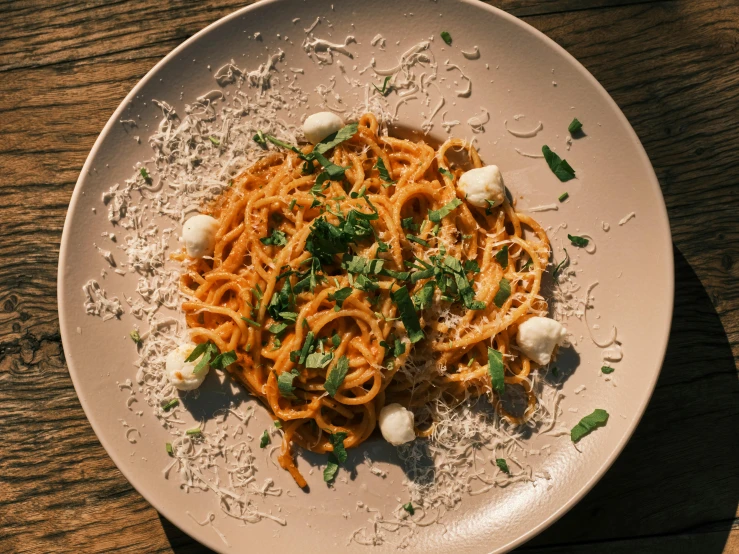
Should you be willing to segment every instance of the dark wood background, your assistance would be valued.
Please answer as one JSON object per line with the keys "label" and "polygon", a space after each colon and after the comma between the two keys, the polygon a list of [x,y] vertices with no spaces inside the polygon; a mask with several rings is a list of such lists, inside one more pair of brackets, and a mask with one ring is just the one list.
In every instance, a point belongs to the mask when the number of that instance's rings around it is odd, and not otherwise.
{"label": "dark wood background", "polygon": [[[535,553],[739,552],[739,382],[736,375],[739,356],[739,17],[739,0],[502,0],[494,3],[546,33],[580,60],[608,90],[629,119],[646,148],[661,183],[671,220],[676,266],[676,300],[671,339],[657,390],[634,437],[608,474],[576,508],[521,550]],[[56,296],[57,255],[66,210],[76,179],[98,133],[127,92],[162,56],[200,29],[245,4],[235,0],[0,1],[0,552],[205,552],[203,548],[161,517],[124,479],[100,445],[86,419],[68,375],[58,327]]]}

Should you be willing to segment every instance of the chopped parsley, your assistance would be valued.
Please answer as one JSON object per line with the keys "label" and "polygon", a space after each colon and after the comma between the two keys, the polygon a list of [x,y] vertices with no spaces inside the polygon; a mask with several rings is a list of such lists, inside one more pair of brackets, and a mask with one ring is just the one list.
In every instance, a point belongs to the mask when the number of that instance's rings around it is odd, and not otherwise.
{"label": "chopped parsley", "polygon": [[253,320],[242,316],[241,319],[248,324],[256,328],[261,328],[261,324]]}
{"label": "chopped parsley", "polygon": [[439,172],[444,176],[448,177],[448,178],[453,180],[454,179],[454,175],[448,169],[441,167],[439,167]]}
{"label": "chopped parsley", "polygon": [[267,237],[260,238],[260,242],[265,245],[285,246],[287,243],[287,235],[283,232],[277,229],[273,229],[271,235]]}
{"label": "chopped parsley", "polygon": [[585,247],[589,244],[589,240],[585,237],[573,235],[568,234],[567,236],[573,246],[580,247]]}
{"label": "chopped parsley", "polygon": [[424,285],[412,298],[417,310],[423,310],[430,307],[433,297],[434,291],[436,287],[436,283],[433,281],[427,281]]}
{"label": "chopped parsley", "polygon": [[575,178],[575,170],[570,166],[566,160],[562,159],[546,145],[543,145],[542,151],[546,161],[552,171],[562,183]]}
{"label": "chopped parsley", "polygon": [[383,96],[386,96],[390,91],[390,90],[387,86],[391,78],[391,76],[387,75],[389,76],[386,76],[383,82],[382,89],[381,89],[376,85],[373,84],[374,88]]}
{"label": "chopped parsley", "polygon": [[288,399],[295,399],[297,398],[294,393],[295,388],[293,384],[294,379],[299,375],[299,371],[297,369],[293,369],[289,372],[284,372],[278,376],[278,389],[281,396]]}
{"label": "chopped parsley", "polygon": [[347,457],[347,453],[343,443],[347,435],[345,432],[340,432],[330,435],[330,440],[333,447],[333,452],[329,453],[327,466],[324,470],[324,481],[328,483],[332,482],[334,480],[339,468],[340,464],[346,461]]}
{"label": "chopped parsley", "polygon": [[382,158],[378,157],[377,161],[374,167],[378,170],[379,175],[383,182],[383,186],[388,187],[397,183],[391,177],[386,167]]}
{"label": "chopped parsley", "polygon": [[406,512],[412,516],[415,514],[415,510],[412,504],[412,502],[405,503],[402,507]]}
{"label": "chopped parsley", "polygon": [[351,287],[346,287],[339,289],[334,293],[329,293],[328,300],[332,300],[336,302],[336,306],[334,308],[335,311],[339,311],[343,306],[343,302],[352,294],[353,290]]}
{"label": "chopped parsley", "polygon": [[563,202],[569,198],[569,193],[567,192],[565,192],[559,196],[558,199],[559,202]]}
{"label": "chopped parsley", "polygon": [[310,354],[306,357],[305,366],[309,369],[321,369],[326,367],[332,361],[334,356],[332,352],[325,353],[319,352],[315,352]]}
{"label": "chopped parsley", "polygon": [[186,435],[191,436],[199,436],[203,433],[202,432],[200,428],[196,428],[192,429],[186,430]]}
{"label": "chopped parsley", "polygon": [[505,370],[502,353],[494,348],[488,347],[488,372],[491,378],[492,390],[500,396],[504,395],[505,389],[505,383],[504,378]]}
{"label": "chopped parsley", "polygon": [[139,344],[141,343],[141,337],[138,331],[139,330],[133,330],[129,334],[134,343]]}
{"label": "chopped parsley", "polygon": [[411,231],[416,233],[420,231],[420,224],[414,223],[413,217],[409,217],[401,219],[401,228]]}
{"label": "chopped parsley", "polygon": [[327,375],[324,387],[331,397],[334,397],[344,380],[349,370],[349,359],[345,356],[341,356],[337,362]]}
{"label": "chopped parsley", "polygon": [[496,458],[495,462],[498,468],[503,472],[509,475],[510,475],[510,470],[505,459],[500,458]]}
{"label": "chopped parsley", "polygon": [[[347,125],[333,134],[325,138],[314,146],[313,153],[317,152],[317,153],[322,154],[351,138],[357,133],[358,127],[358,123],[352,123]],[[307,157],[311,157],[310,153]]]}
{"label": "chopped parsley", "polygon": [[174,452],[173,447],[171,443],[167,442],[165,445],[166,453],[167,451],[168,455],[173,457],[174,456]]}
{"label": "chopped parsley", "polygon": [[553,272],[553,278],[556,280],[563,270],[569,265],[570,259],[566,249],[563,249],[565,253],[565,257],[555,268]]}
{"label": "chopped parsley", "polygon": [[234,350],[217,355],[210,363],[210,367],[215,369],[222,370],[229,366],[237,361],[237,356]]}
{"label": "chopped parsley", "polygon": [[213,342],[209,341],[197,345],[185,360],[185,362],[192,362],[202,355],[201,359],[196,366],[193,371],[196,376],[206,369],[214,356],[217,356],[219,352],[218,347]]}
{"label": "chopped parsley", "polygon": [[267,430],[265,430],[260,440],[260,448],[264,448],[269,444],[270,444],[271,440]]}
{"label": "chopped parsley", "polygon": [[264,133],[260,130],[258,130],[256,134],[253,136],[253,140],[258,144],[263,147],[266,146],[266,139]]}
{"label": "chopped parsley", "polygon": [[145,167],[141,167],[140,169],[140,173],[143,179],[148,183],[152,181],[152,180],[146,168]]}
{"label": "chopped parsley", "polygon": [[274,427],[278,429],[282,429],[282,422],[279,420],[275,420],[274,423]]}
{"label": "chopped parsley", "polygon": [[445,31],[444,31],[440,33],[440,35],[442,39],[447,45],[451,45],[452,43],[452,38],[449,32]]}
{"label": "chopped parsley", "polygon": [[494,303],[498,308],[502,307],[508,298],[510,297],[511,291],[510,281],[505,278],[501,278],[499,285],[499,289],[494,298]]}
{"label": "chopped parsley", "polygon": [[458,207],[463,203],[457,198],[455,198],[437,210],[433,210],[429,211],[429,218],[432,222],[439,223],[443,218],[447,216]]}
{"label": "chopped parsley", "polygon": [[413,235],[407,234],[406,235],[406,239],[410,241],[418,244],[425,247],[430,247],[430,245],[427,241]]}
{"label": "chopped parsley", "polygon": [[608,366],[602,366],[601,369],[602,373],[605,374],[610,374],[614,372],[616,370],[612,367]]}
{"label": "chopped parsley", "polygon": [[503,269],[506,269],[508,266],[508,255],[509,249],[508,245],[504,245],[503,248],[494,256]]}
{"label": "chopped parsley", "polygon": [[287,329],[288,325],[287,323],[282,322],[280,323],[275,324],[271,325],[268,329],[268,332],[277,335],[281,333],[286,329]]}
{"label": "chopped parsley", "polygon": [[572,134],[576,133],[582,129],[582,123],[576,118],[574,118],[568,127],[568,131],[571,135]]}
{"label": "chopped parsley", "polygon": [[424,338],[424,334],[421,329],[418,314],[416,313],[414,305],[407,288],[404,285],[391,294],[392,298],[398,307],[400,317],[410,340],[414,344]]}
{"label": "chopped parsley", "polygon": [[334,480],[339,468],[339,464],[338,464],[330,453],[326,469],[325,467],[323,475],[325,483],[329,483]]}
{"label": "chopped parsley", "polygon": [[214,136],[210,136],[209,139],[213,145],[217,147],[220,146],[220,141]]}
{"label": "chopped parsley", "polygon": [[592,413],[582,418],[578,424],[571,429],[571,438],[572,442],[577,442],[597,428],[606,425],[609,415],[607,411],[602,409],[595,409]]}

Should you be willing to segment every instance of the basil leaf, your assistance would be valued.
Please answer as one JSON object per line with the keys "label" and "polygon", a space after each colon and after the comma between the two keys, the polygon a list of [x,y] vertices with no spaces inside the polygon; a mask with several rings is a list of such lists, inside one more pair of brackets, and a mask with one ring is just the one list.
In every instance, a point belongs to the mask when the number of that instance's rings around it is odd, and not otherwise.
{"label": "basil leaf", "polygon": [[573,246],[580,247],[585,247],[589,244],[589,240],[584,237],[573,235],[568,234],[567,236]]}
{"label": "basil leaf", "polygon": [[374,167],[378,170],[380,177],[386,186],[393,185],[397,183],[391,177],[388,170],[384,164],[384,160],[380,157],[378,157],[377,161]]}
{"label": "basil leaf", "polygon": [[295,399],[297,398],[294,393],[295,388],[293,384],[294,379],[299,375],[298,369],[294,369],[289,372],[284,372],[278,376],[278,389],[281,396],[288,399]]}
{"label": "basil leaf", "polygon": [[508,253],[509,249],[508,245],[504,245],[503,248],[494,256],[503,269],[506,269],[508,266]]}
{"label": "basil leaf", "polygon": [[334,397],[344,380],[349,370],[349,359],[345,356],[341,356],[333,368],[328,373],[324,387],[331,397]]}
{"label": "basil leaf", "polygon": [[572,442],[577,442],[597,428],[600,427],[605,426],[608,420],[609,416],[608,412],[602,409],[595,409],[592,413],[582,418],[578,424],[571,429],[571,438]]}
{"label": "basil leaf", "polygon": [[571,123],[570,123],[568,127],[568,131],[570,134],[574,134],[582,129],[582,123],[576,118],[575,117]]}
{"label": "basil leaf", "polygon": [[605,374],[610,374],[614,372],[615,370],[615,369],[609,366],[602,366],[601,369],[602,373]]}
{"label": "basil leaf", "polygon": [[437,210],[429,211],[429,219],[433,222],[437,223],[447,216],[458,207],[463,203],[457,198],[455,198]]}
{"label": "basil leaf", "polygon": [[566,162],[568,161],[562,159],[546,145],[543,145],[542,151],[546,161],[553,172],[561,182],[565,182],[575,178],[575,170]]}
{"label": "basil leaf", "polygon": [[330,435],[330,441],[333,447],[333,453],[337,460],[340,464],[345,462],[348,456],[347,452],[344,445],[344,441],[347,437],[347,433],[343,432],[339,432]]}
{"label": "basil leaf", "polygon": [[436,287],[436,283],[433,281],[429,281],[413,296],[413,300],[417,310],[423,310],[430,307],[433,297],[434,291]]}
{"label": "basil leaf", "polygon": [[452,44],[452,40],[451,35],[447,31],[443,31],[440,35],[443,40],[447,45],[451,45]]}
{"label": "basil leaf", "polygon": [[234,350],[228,352],[222,353],[216,356],[210,364],[211,368],[222,370],[229,366],[237,361],[237,356]]}
{"label": "basil leaf", "polygon": [[311,369],[321,369],[325,367],[330,363],[333,358],[333,352],[325,353],[315,352],[307,356],[305,364],[306,368]]}
{"label": "basil leaf", "polygon": [[273,229],[271,235],[267,237],[260,238],[260,242],[265,245],[285,246],[287,243],[287,235],[283,232],[277,229]]}
{"label": "basil leaf", "polygon": [[323,474],[325,482],[329,483],[334,480],[339,468],[338,460],[336,458],[333,454],[329,454],[328,458],[328,462]]}
{"label": "basil leaf", "polygon": [[267,430],[265,430],[260,440],[260,448],[265,448],[271,441]]}
{"label": "basil leaf", "polygon": [[497,458],[495,462],[499,469],[505,473],[509,475],[510,475],[510,470],[505,459],[499,458]]}
{"label": "basil leaf", "polygon": [[[312,153],[322,154],[342,143],[352,138],[357,133],[358,127],[358,123],[352,123],[340,129],[335,133],[331,134],[315,145]],[[321,162],[324,167],[326,166]]]}
{"label": "basil leaf", "polygon": [[494,392],[500,396],[504,395],[505,389],[505,383],[504,378],[505,370],[502,353],[495,349],[488,346],[488,372],[491,378],[492,388]]}
{"label": "basil leaf", "polygon": [[503,305],[510,296],[511,292],[510,282],[506,278],[502,278],[499,284],[499,289],[494,298],[495,305],[499,308],[503,306]]}
{"label": "basil leaf", "polygon": [[420,322],[407,288],[404,286],[392,293],[392,298],[398,307],[401,319],[411,342],[414,344],[424,338],[424,334],[420,326]]}

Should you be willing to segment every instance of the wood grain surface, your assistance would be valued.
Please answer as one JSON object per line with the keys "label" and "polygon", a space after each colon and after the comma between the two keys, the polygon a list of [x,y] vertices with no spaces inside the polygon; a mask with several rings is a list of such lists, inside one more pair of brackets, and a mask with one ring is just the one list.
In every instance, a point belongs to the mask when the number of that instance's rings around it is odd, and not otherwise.
{"label": "wood grain surface", "polygon": [[[668,352],[657,389],[637,432],[615,465],[585,499],[557,523],[520,550],[535,553],[739,552],[739,382],[736,377],[739,354],[739,5],[738,0],[502,0],[494,3],[546,33],[581,61],[613,96],[641,138],[659,177],[671,219],[676,265],[676,304]],[[56,270],[62,226],[74,183],[98,133],[128,91],[163,56],[201,28],[245,4],[236,0],[28,1],[0,1],[0,427],[0,552],[205,552],[203,548],[160,516],[124,479],[101,446],[86,419],[68,375],[59,333],[56,298]]]}

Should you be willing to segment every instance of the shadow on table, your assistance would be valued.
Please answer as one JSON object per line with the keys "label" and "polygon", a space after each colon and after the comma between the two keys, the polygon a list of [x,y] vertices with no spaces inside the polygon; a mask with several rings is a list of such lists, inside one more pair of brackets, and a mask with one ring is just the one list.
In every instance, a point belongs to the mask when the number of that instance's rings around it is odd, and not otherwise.
{"label": "shadow on table", "polygon": [[697,552],[711,554],[722,553],[736,513],[739,495],[739,388],[736,365],[726,333],[709,297],[697,276],[681,253],[675,248],[676,291],[672,330],[663,367],[655,392],[631,441],[606,475],[581,502],[551,527],[519,550],[529,552],[625,552]]}
{"label": "shadow on table", "polygon": [[[728,339],[711,301],[697,276],[679,251],[675,249],[676,293],[672,330],[665,361],[654,395],[632,439],[608,473],[580,503],[550,528],[520,549],[527,552],[568,553],[604,552],[611,554],[640,552],[661,553],[699,552],[703,554],[722,553],[736,513],[739,490],[739,387],[734,360]],[[210,552],[161,516],[162,526],[175,553],[182,554]]]}

